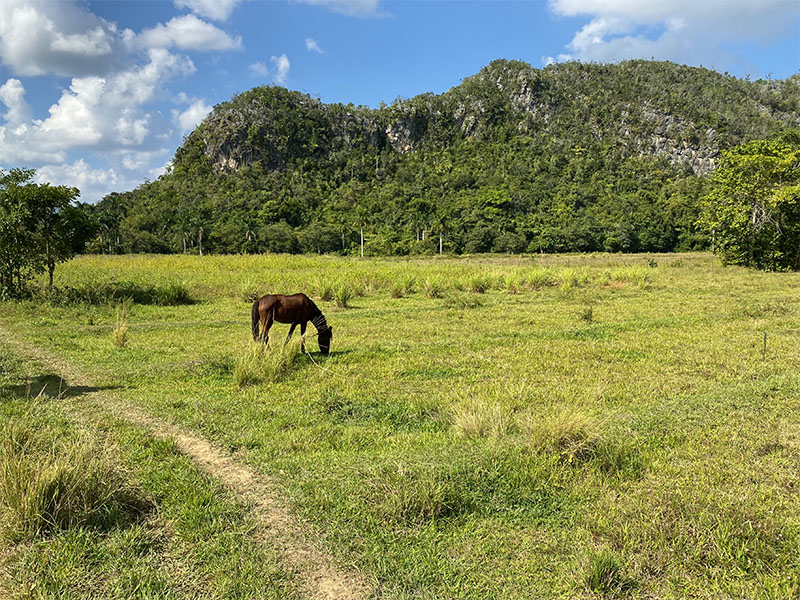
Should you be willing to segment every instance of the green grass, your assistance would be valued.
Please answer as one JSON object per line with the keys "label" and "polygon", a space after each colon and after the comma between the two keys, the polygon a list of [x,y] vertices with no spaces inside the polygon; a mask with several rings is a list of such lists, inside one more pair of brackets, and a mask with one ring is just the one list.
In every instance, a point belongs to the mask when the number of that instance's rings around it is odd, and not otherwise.
{"label": "green grass", "polygon": [[[198,473],[170,440],[157,441],[141,430],[111,417],[74,419],[60,407],[66,395],[77,396],[92,390],[53,385],[56,379],[37,366],[0,347],[0,422],[3,426],[0,444],[0,543],[3,559],[3,574],[0,584],[4,598],[145,599],[220,598],[296,598],[291,577],[283,572],[275,557],[250,537],[253,525],[244,506],[206,476]],[[32,397],[30,389],[41,391]]]}
{"label": "green grass", "polygon": [[[127,316],[127,345],[114,345],[115,303],[79,303],[48,306],[24,302],[2,304],[2,320],[19,336],[90,371],[130,403],[166,420],[173,420],[236,452],[240,459],[281,482],[298,514],[315,526],[325,547],[345,564],[353,564],[378,581],[383,598],[591,598],[621,595],[632,598],[788,598],[799,593],[800,504],[796,502],[800,453],[800,276],[719,267],[708,254],[643,256],[593,255],[392,260],[294,256],[164,257],[79,257],[56,270],[57,285],[80,286],[86,281],[128,281],[144,287],[171,281],[183,281],[194,304],[168,305],[133,303]],[[334,326],[331,356],[319,356],[312,326],[305,343],[312,356],[297,356],[272,376],[260,360],[248,364],[251,290],[274,293],[309,292]],[[270,350],[278,359],[288,326],[274,325]],[[346,309],[336,304],[336,291],[352,290]],[[152,469],[180,458],[157,455],[149,463]],[[767,332],[766,360],[762,360],[763,332]],[[200,535],[189,522],[186,535]]]}

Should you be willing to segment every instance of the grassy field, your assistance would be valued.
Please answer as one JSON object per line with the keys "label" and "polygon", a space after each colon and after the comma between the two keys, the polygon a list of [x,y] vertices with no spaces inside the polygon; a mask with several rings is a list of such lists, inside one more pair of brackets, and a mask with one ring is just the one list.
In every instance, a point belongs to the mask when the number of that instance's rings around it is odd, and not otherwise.
{"label": "grassy field", "polygon": [[[231,452],[237,461],[278,482],[291,508],[338,563],[361,572],[379,598],[787,598],[800,596],[800,276],[721,267],[707,254],[681,255],[583,255],[407,260],[363,260],[327,257],[164,256],[80,257],[57,269],[60,292],[52,302],[0,303],[0,328],[13,341],[0,350],[0,410],[4,431],[1,493],[3,588],[19,597],[288,598],[303,594],[294,572],[252,534],[252,514],[246,503],[193,465],[176,447],[113,413],[82,419],[80,395],[35,394],[55,374],[23,348],[32,346],[90,376],[100,405],[105,393],[162,421],[176,424]],[[76,518],[36,527],[15,516],[14,466],[23,459],[32,473],[73,454],[103,458],[97,481],[118,482],[98,512],[83,507]],[[335,328],[331,356],[320,357],[313,334],[306,339],[311,356],[281,345],[289,326],[273,326],[273,345],[265,353],[250,342],[250,298],[255,294],[309,292]]]}

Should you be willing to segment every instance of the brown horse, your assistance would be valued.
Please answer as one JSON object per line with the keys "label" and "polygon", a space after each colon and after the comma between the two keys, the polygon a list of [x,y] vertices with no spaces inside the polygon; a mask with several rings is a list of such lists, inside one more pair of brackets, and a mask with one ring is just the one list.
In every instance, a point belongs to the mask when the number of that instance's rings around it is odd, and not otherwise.
{"label": "brown horse", "polygon": [[[332,327],[328,326],[326,318],[312,300],[303,293],[289,295],[265,295],[253,303],[251,312],[253,340],[269,343],[269,330],[274,322],[291,324],[286,344],[291,337],[295,328],[299,324],[301,328],[301,336],[305,334],[306,328],[309,321],[316,327],[320,351],[324,354],[329,354],[332,335]],[[259,334],[259,319],[263,333]]]}

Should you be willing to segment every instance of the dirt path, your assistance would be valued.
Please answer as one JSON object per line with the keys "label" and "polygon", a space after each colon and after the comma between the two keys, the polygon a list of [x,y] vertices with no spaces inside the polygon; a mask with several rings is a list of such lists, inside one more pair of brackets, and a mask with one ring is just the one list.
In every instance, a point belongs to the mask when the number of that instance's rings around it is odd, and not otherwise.
{"label": "dirt path", "polygon": [[[370,598],[373,589],[357,571],[344,569],[337,565],[332,557],[316,544],[311,529],[297,520],[284,498],[280,485],[271,478],[237,462],[229,453],[215,446],[203,438],[180,427],[157,419],[141,410],[126,404],[113,392],[93,391],[76,396],[64,398],[78,414],[86,416],[98,410],[146,428],[157,438],[169,438],[175,440],[179,448],[201,470],[213,476],[249,504],[258,526],[254,538],[275,550],[284,566],[301,585],[301,594],[310,599],[354,600]],[[70,386],[93,386],[92,378],[74,366],[59,358],[14,336],[6,325],[0,321],[0,342],[23,355],[35,358],[67,381]]]}

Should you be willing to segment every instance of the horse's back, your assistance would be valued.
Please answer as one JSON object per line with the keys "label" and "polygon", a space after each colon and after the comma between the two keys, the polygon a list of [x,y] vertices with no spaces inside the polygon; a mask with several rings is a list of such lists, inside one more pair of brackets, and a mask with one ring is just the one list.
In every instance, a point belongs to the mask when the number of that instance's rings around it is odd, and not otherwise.
{"label": "horse's back", "polygon": [[319,310],[311,299],[305,293],[296,293],[291,295],[275,294],[269,294],[261,297],[258,301],[260,311],[268,312],[274,310],[274,317],[278,320],[286,322],[302,321],[306,321],[316,314]]}

